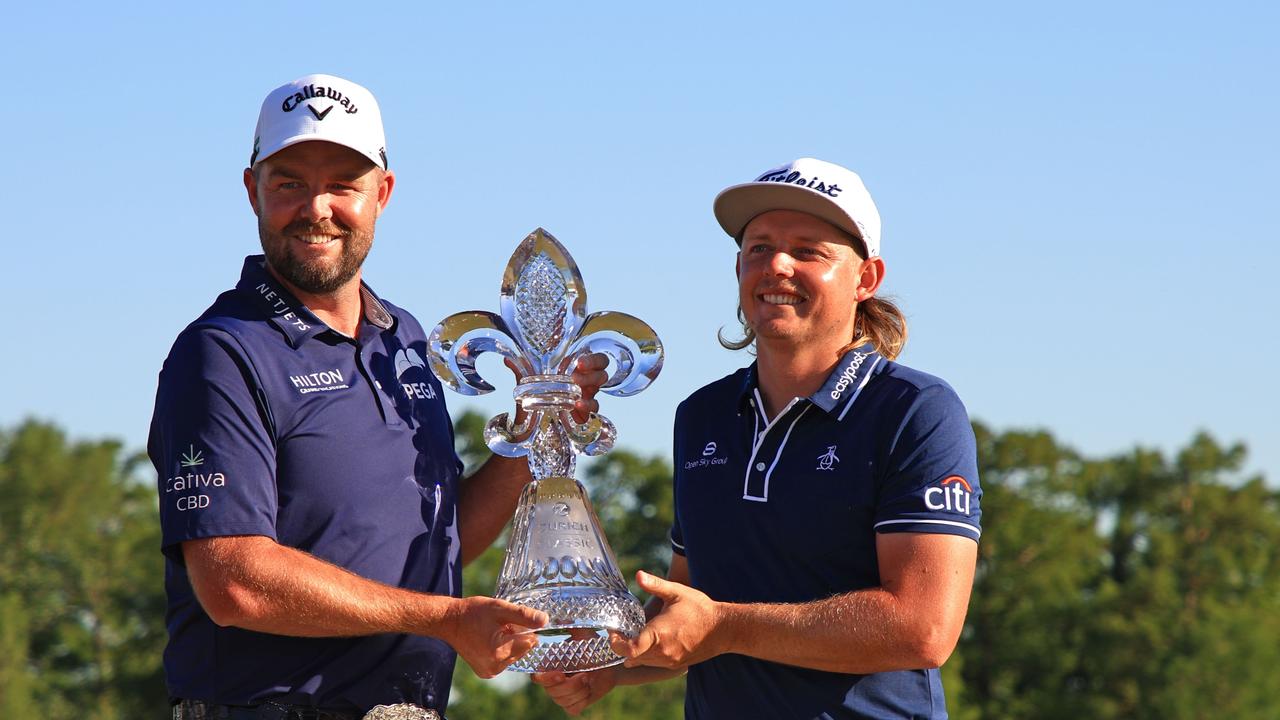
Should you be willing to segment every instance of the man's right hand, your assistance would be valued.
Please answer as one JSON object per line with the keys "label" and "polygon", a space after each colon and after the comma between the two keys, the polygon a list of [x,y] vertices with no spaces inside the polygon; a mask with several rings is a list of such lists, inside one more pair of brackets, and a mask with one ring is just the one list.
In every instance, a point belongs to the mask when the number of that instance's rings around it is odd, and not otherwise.
{"label": "man's right hand", "polygon": [[548,616],[543,612],[490,597],[474,596],[457,600],[440,637],[450,644],[480,678],[492,678],[524,655],[538,643],[538,635],[525,631],[542,627],[548,622]]}
{"label": "man's right hand", "polygon": [[618,678],[618,666],[613,666],[594,671],[569,674],[558,672],[534,673],[531,678],[533,682],[544,687],[549,696],[570,715],[576,716],[589,706],[604,696],[616,686]]}

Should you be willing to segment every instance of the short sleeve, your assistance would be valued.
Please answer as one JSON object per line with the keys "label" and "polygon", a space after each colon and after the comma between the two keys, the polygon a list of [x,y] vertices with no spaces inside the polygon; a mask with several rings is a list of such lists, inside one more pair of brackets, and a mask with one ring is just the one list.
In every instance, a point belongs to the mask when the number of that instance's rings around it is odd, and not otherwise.
{"label": "short sleeve", "polygon": [[181,563],[180,542],[201,538],[234,535],[262,535],[274,538],[277,506],[275,454],[267,404],[247,355],[232,335],[219,329],[190,328],[178,338],[161,371],[147,449],[157,474],[163,550],[169,558]]}
{"label": "short sleeve", "polygon": [[912,532],[962,535],[977,541],[981,532],[980,488],[977,470],[976,441],[965,408],[954,391],[943,382],[922,388],[910,402],[893,436],[881,482],[874,526],[877,533]]}
{"label": "short sleeve", "polygon": [[[681,470],[675,462],[672,487],[673,497],[673,521],[669,533],[669,539],[673,553],[682,556],[686,556],[684,536],[680,519],[681,515],[680,496],[678,485],[681,481]],[[682,419],[684,415],[685,404],[681,403],[676,412],[673,434],[673,458],[679,458],[683,456],[681,451]]]}

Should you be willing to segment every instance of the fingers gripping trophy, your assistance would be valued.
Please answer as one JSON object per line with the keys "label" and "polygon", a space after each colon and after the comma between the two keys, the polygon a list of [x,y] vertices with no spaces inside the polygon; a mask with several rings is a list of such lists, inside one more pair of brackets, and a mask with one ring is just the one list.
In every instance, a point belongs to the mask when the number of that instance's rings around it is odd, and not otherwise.
{"label": "fingers gripping trophy", "polygon": [[581,393],[569,376],[579,357],[595,352],[609,356],[613,370],[601,391],[617,396],[631,396],[645,389],[659,374],[663,361],[662,343],[649,325],[628,314],[604,311],[587,315],[587,295],[582,275],[566,248],[540,227],[521,241],[505,268],[500,291],[500,314],[472,310],[451,315],[434,328],[428,340],[431,367],[442,382],[461,394],[475,396],[495,389],[477,373],[476,358],[486,352],[499,353],[518,376],[514,396],[523,416],[518,421],[504,413],[489,420],[484,435],[490,449],[501,456],[527,456],[533,480],[522,490],[494,597],[547,612],[550,621],[539,631],[539,644],[509,668],[520,672],[581,671],[611,666],[623,660],[609,648],[609,630],[634,638],[645,621],[640,602],[630,594],[583,486],[574,477],[577,454],[600,455],[612,449],[616,433],[613,423],[595,412],[580,424],[570,414]]}

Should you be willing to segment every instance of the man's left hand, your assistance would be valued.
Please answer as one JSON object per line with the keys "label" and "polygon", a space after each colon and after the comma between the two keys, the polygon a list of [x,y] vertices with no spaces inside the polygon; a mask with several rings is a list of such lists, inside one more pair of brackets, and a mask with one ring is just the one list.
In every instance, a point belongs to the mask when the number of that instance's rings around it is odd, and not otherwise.
{"label": "man's left hand", "polygon": [[640,587],[663,601],[663,610],[652,618],[636,638],[629,640],[615,633],[611,637],[611,646],[614,652],[624,657],[626,667],[649,666],[670,669],[681,669],[725,652],[723,647],[722,606],[697,589],[640,571],[636,577]]}

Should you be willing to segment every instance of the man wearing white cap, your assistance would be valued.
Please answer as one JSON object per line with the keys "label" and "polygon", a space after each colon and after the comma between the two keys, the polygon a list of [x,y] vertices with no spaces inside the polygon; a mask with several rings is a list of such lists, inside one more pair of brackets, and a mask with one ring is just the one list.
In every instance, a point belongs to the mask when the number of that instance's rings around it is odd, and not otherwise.
{"label": "man wearing white cap", "polygon": [[648,625],[636,639],[614,638],[613,649],[628,659],[624,667],[577,675],[547,674],[536,678],[561,705],[575,714],[619,684],[650,682],[688,671],[686,718],[946,718],[939,668],[953,650],[963,624],[975,567],[980,514],[975,441],[963,404],[944,381],[894,362],[906,339],[906,320],[893,303],[875,296],[884,276],[878,211],[859,177],[843,167],[805,157],[722,191],[713,205],[718,222],[739,245],[736,263],[744,338],[726,347],[755,347],[755,363],[696,392],[676,410],[673,557],[667,580],[640,572],[639,585],[652,594]]}
{"label": "man wearing white cap", "polygon": [[[373,242],[374,226],[394,190],[378,105],[368,90],[342,78],[313,74],[273,90],[262,105],[244,181],[265,254],[247,257],[240,281],[179,335],[161,372],[148,449],[158,475],[170,636],[163,660],[175,718],[426,718],[445,709],[456,651],[483,677],[492,676],[525,653],[537,640],[515,630],[545,624],[545,614],[488,597],[460,598],[460,566],[487,547],[510,517],[528,473],[525,461],[495,458],[464,481],[440,384],[426,365],[426,335],[414,316],[378,297],[361,279],[361,266]],[[605,359],[597,356],[581,363],[574,376],[587,397],[580,410],[593,410]]]}

